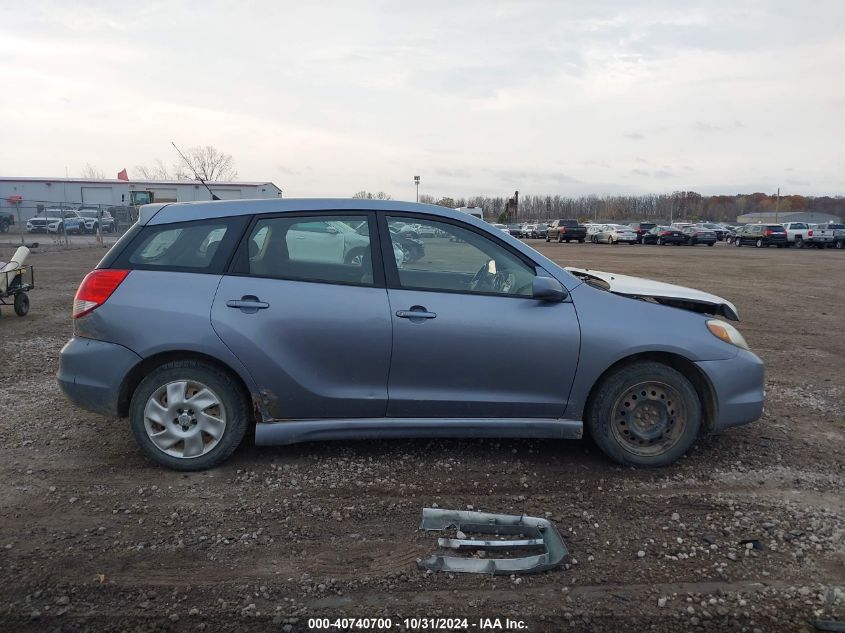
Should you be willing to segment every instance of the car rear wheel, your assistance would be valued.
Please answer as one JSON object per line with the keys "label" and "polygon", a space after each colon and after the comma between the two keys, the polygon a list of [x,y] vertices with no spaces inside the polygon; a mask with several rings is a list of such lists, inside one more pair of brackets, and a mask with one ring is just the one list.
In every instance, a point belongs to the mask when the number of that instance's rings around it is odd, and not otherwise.
{"label": "car rear wheel", "polygon": [[760,248],[763,246],[763,240],[760,238],[758,238],[755,243],[755,247]]}
{"label": "car rear wheel", "polygon": [[148,374],[135,390],[130,404],[129,417],[133,434],[140,447],[147,456],[162,465],[179,471],[196,471],[212,467],[229,457],[242,441],[250,418],[247,400],[241,390],[230,375],[209,364],[198,361],[174,361],[161,366]]}
{"label": "car rear wheel", "polygon": [[562,243],[563,242],[563,238],[561,234],[559,234],[558,237],[558,243]]}
{"label": "car rear wheel", "polygon": [[696,439],[701,423],[701,405],[697,394],[691,383],[677,370],[658,362],[640,362],[618,368],[603,380],[593,395],[586,418],[588,431],[595,442],[608,457],[621,464],[642,467],[658,467],[670,464],[682,456]]}

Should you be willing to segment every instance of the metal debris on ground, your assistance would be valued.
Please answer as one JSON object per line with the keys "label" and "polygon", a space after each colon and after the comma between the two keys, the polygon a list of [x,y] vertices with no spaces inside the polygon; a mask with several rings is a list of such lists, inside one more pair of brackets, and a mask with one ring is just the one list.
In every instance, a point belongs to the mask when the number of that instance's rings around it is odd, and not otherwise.
{"label": "metal debris on ground", "polygon": [[570,555],[556,527],[547,519],[520,515],[510,515],[431,508],[423,508],[420,529],[428,531],[439,531],[455,528],[461,537],[468,533],[499,535],[521,535],[528,538],[516,540],[483,540],[459,538],[438,538],[438,546],[453,550],[491,550],[500,551],[544,547],[545,553],[518,558],[472,558],[434,554],[417,562],[420,568],[429,570],[464,573],[513,574],[536,573],[553,569],[559,565]]}

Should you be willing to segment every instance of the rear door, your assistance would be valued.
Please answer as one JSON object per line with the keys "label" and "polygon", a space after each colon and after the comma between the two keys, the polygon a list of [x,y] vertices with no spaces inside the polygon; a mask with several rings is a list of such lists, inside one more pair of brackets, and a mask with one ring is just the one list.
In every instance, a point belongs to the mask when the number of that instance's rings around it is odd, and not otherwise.
{"label": "rear door", "polygon": [[259,216],[247,231],[230,272],[222,278],[212,309],[212,324],[220,337],[248,368],[274,418],[319,418],[384,417],[387,404],[387,383],[390,360],[392,327],[380,256],[375,248],[375,219],[368,213],[318,213]]}
{"label": "rear door", "polygon": [[572,302],[550,303],[532,299],[532,281],[538,273],[533,264],[490,235],[457,221],[397,214],[379,217],[386,253],[390,253],[390,229],[402,222],[418,222],[433,229],[429,232],[439,237],[421,238],[423,251],[415,260],[385,257],[391,317],[393,321],[393,350],[390,374],[388,415],[394,417],[430,417],[475,418],[479,417],[558,418],[563,415],[577,364],[581,334]]}

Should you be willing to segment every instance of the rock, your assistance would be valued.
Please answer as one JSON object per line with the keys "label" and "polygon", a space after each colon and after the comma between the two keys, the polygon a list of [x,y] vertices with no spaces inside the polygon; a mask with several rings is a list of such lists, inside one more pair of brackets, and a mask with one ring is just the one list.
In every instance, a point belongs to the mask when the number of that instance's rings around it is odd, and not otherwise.
{"label": "rock", "polygon": [[676,521],[677,521],[680,519],[680,515],[677,513],[673,513],[671,516],[671,520]]}
{"label": "rock", "polygon": [[68,596],[61,596],[56,600],[56,604],[62,606],[68,605],[70,602],[70,600]]}
{"label": "rock", "polygon": [[644,556],[646,555],[645,551],[641,550],[640,549],[637,553],[637,557],[640,558],[646,557]]}
{"label": "rock", "polygon": [[663,608],[665,607],[667,603],[667,599],[664,597],[662,597],[658,599],[658,603],[657,603],[659,608]]}

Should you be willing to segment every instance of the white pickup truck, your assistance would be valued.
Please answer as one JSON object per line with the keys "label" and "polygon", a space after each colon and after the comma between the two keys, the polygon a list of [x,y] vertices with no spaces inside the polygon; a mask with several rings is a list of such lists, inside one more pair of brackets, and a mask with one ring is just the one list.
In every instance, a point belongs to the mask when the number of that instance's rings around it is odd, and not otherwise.
{"label": "white pickup truck", "polygon": [[785,222],[783,225],[787,235],[788,246],[794,246],[801,248],[809,242],[806,242],[810,228],[808,224],[803,222]]}
{"label": "white pickup truck", "polygon": [[[819,235],[824,235],[825,237],[824,245],[833,247],[839,249],[845,248],[845,224],[839,223],[828,223],[819,225],[813,229],[813,234],[819,233]],[[828,234],[830,234],[830,239],[827,238]]]}
{"label": "white pickup truck", "polygon": [[833,245],[835,238],[834,231],[823,227],[827,225],[818,225],[801,222],[787,222],[782,224],[786,232],[788,245],[800,248],[807,246],[813,246],[818,248],[822,248]]}

